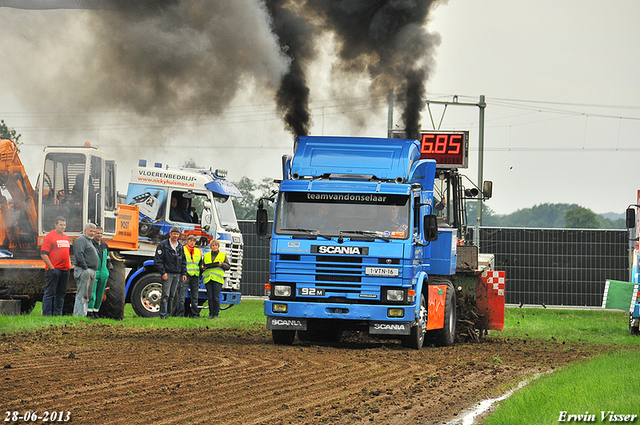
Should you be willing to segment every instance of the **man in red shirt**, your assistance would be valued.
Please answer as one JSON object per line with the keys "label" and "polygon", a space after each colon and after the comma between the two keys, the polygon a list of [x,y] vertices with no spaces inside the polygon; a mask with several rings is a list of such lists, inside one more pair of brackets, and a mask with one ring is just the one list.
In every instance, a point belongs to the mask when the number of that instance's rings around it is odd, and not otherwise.
{"label": "man in red shirt", "polygon": [[42,303],[42,316],[62,315],[64,303],[71,266],[70,261],[70,242],[68,237],[63,233],[66,229],[66,218],[59,216],[55,220],[54,229],[45,236],[41,249],[41,257],[45,263],[46,267],[45,273],[46,285]]}

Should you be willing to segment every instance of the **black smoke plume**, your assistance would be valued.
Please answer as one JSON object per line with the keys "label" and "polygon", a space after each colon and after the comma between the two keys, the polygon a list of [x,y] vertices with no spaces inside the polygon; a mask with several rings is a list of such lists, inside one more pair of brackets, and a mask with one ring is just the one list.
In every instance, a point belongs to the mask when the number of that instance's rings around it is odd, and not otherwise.
{"label": "black smoke plume", "polygon": [[[425,31],[430,11],[437,0],[242,0],[222,1],[200,0],[31,0],[28,8],[77,8],[96,9],[80,17],[86,20],[87,33],[75,38],[67,34],[79,47],[63,62],[25,65],[25,70],[46,68],[48,80],[34,74],[31,78],[35,84],[24,85],[25,98],[31,97],[39,105],[54,105],[61,110],[69,109],[87,111],[117,108],[156,118],[160,121],[180,119],[186,115],[218,115],[223,113],[241,89],[247,87],[266,88],[273,93],[287,128],[295,135],[309,134],[311,122],[309,81],[306,74],[317,58],[317,42],[330,33],[337,47],[332,79],[367,76],[371,93],[383,99],[391,89],[397,93],[403,109],[402,118],[408,132],[413,136],[420,128],[420,117],[435,48],[439,43],[439,36]],[[31,43],[34,51],[52,51],[48,37],[27,34],[23,37]],[[27,8],[21,2],[5,0],[6,6]],[[68,28],[75,28],[73,18],[69,18]]]}
{"label": "black smoke plume", "polygon": [[390,89],[401,92],[400,100],[404,103],[402,117],[409,136],[416,137],[420,127],[420,113],[424,106],[425,86],[432,63],[432,55],[434,48],[441,42],[438,34],[430,34],[424,29],[431,9],[436,0],[344,0],[340,1],[326,0],[306,0],[306,7],[321,17],[325,30],[332,31],[338,39],[340,64],[341,70],[348,73],[367,73],[371,80],[371,91],[380,96],[385,96]]}
{"label": "black smoke plume", "polygon": [[[339,47],[338,56],[339,60],[338,69],[349,74],[368,74],[371,80],[371,91],[381,97],[391,89],[400,91],[399,98],[403,104],[402,117],[408,137],[418,138],[420,128],[420,114],[425,104],[426,87],[433,50],[440,42],[439,36],[427,33],[424,27],[435,0],[308,0],[297,2],[282,0],[267,0],[267,7],[273,20],[274,31],[284,52],[292,59],[288,73],[283,77],[281,86],[276,97],[279,109],[283,112],[287,127],[296,135],[307,135],[310,125],[309,90],[306,84],[305,70],[315,55],[313,40],[322,32],[330,32],[337,37]],[[314,29],[307,23],[312,20],[320,22],[319,28]],[[293,14],[292,9],[296,9],[298,14]]]}
{"label": "black smoke plume", "polygon": [[315,57],[315,31],[304,18],[285,7],[287,0],[266,0],[267,9],[272,17],[273,30],[283,51],[290,59],[290,65],[288,71],[282,78],[280,86],[276,94],[276,100],[278,109],[284,116],[286,126],[295,136],[308,135],[311,123],[311,116],[309,108],[310,89],[308,87],[305,72],[306,68]]}

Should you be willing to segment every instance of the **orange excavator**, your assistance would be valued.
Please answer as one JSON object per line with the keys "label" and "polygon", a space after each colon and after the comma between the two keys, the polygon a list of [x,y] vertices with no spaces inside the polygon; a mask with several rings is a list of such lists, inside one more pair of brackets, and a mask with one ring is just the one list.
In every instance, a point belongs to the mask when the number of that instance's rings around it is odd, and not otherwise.
{"label": "orange excavator", "polygon": [[0,187],[6,188],[11,197],[11,203],[0,191],[0,247],[13,251],[17,248],[28,249],[34,249],[37,245],[37,238],[38,218],[36,204],[36,194],[18,154],[18,146],[14,141],[6,139],[0,139]]}
{"label": "orange excavator", "polygon": [[[84,223],[91,222],[104,228],[103,240],[108,244],[114,268],[110,273],[107,291],[100,312],[104,317],[123,318],[125,302],[125,264],[119,252],[138,250],[138,207],[117,204],[116,179],[116,164],[105,153],[88,144],[76,147],[45,147],[41,169],[34,189],[21,161],[17,144],[12,140],[0,139],[0,288],[13,287],[14,299],[22,299],[22,312],[30,312],[36,302],[41,300],[45,290],[44,265],[40,255],[40,247],[45,236],[52,229],[56,216],[64,216],[67,222],[66,234],[72,242],[82,234]],[[65,308],[72,305],[75,294],[75,283],[71,277]]]}

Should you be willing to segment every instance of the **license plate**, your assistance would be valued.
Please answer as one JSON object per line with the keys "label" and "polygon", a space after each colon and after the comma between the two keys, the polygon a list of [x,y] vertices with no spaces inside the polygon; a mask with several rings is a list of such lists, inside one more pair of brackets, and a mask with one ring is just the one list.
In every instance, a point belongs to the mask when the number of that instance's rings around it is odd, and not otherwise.
{"label": "license plate", "polygon": [[393,268],[371,267],[365,267],[365,274],[368,276],[376,276],[391,277],[395,277],[399,276],[399,268]]}
{"label": "license plate", "polygon": [[298,288],[298,295],[305,296],[324,296],[325,294],[325,290],[320,288]]}

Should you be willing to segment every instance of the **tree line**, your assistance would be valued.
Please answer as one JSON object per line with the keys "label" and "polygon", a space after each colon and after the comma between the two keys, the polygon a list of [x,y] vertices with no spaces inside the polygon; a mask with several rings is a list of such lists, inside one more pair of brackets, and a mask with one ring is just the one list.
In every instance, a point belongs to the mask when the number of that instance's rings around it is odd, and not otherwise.
{"label": "tree line", "polygon": [[[575,228],[598,229],[625,229],[625,219],[624,212],[603,215],[595,213],[590,209],[575,204],[559,203],[544,203],[528,208],[520,209],[512,213],[504,215],[497,214],[483,203],[483,210],[482,225],[490,227],[515,227],[538,228]],[[467,202],[469,225],[476,225],[477,202]]]}

